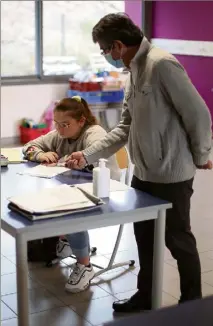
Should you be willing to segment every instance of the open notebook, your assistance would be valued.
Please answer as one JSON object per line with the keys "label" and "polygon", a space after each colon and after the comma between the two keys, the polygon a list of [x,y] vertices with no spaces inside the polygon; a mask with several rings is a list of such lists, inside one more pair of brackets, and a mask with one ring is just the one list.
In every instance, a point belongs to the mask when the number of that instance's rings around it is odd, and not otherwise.
{"label": "open notebook", "polygon": [[27,193],[24,195],[12,197],[8,199],[9,201],[8,208],[19,213],[24,216],[31,220],[37,220],[66,215],[69,215],[74,212],[93,208],[104,203],[101,199],[96,197],[82,189],[75,186],[71,186],[64,184],[52,188],[48,188],[38,192]]}

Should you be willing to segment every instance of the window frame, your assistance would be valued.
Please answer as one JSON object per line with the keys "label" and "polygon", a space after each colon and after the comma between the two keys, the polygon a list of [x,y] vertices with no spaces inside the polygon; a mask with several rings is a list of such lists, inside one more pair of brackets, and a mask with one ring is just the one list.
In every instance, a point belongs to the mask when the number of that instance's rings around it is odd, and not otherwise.
{"label": "window frame", "polygon": [[[68,79],[73,75],[51,75],[45,76],[43,73],[43,0],[34,0],[35,10],[35,75],[19,76],[1,77],[1,85],[4,86],[21,85],[44,84],[63,84],[68,82]],[[148,29],[150,36],[151,34],[150,25],[151,27],[151,22],[149,21],[147,15],[150,19],[151,14],[150,14],[152,6],[150,4],[149,8],[147,1],[143,1],[141,0],[142,4],[142,15],[141,19],[142,23],[142,27],[146,30]]]}
{"label": "window frame", "polygon": [[43,0],[34,0],[35,12],[35,75],[19,76],[1,77],[1,85],[4,86],[20,85],[41,84],[46,84],[67,83],[71,75],[51,75],[45,76],[43,73]]}

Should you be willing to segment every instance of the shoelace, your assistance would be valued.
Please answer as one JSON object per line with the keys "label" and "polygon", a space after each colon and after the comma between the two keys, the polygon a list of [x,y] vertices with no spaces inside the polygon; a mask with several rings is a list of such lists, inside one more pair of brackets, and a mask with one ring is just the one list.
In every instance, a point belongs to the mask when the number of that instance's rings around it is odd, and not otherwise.
{"label": "shoelace", "polygon": [[77,264],[76,264],[72,272],[71,271],[70,280],[69,280],[71,283],[77,281],[80,273],[81,271],[81,270]]}
{"label": "shoelace", "polygon": [[64,248],[65,246],[69,246],[68,242],[66,241],[59,240],[56,246],[56,250],[60,253]]}

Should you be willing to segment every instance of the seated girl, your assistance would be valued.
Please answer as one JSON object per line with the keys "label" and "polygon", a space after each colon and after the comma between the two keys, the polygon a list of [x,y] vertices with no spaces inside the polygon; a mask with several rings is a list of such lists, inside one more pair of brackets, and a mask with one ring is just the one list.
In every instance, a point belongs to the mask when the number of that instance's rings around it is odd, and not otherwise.
{"label": "seated girl", "polygon": [[[29,160],[46,164],[57,164],[57,162],[65,160],[72,152],[81,151],[88,147],[96,141],[105,136],[106,132],[97,122],[97,121],[90,110],[86,101],[78,96],[71,98],[66,98],[60,101],[56,106],[54,110],[54,117],[55,129],[47,134],[27,143],[23,148],[23,152],[26,158]],[[77,257],[77,262],[70,275],[65,287],[66,290],[75,293],[85,290],[89,285],[91,280],[94,276],[94,270],[90,261],[89,255],[90,251],[89,235],[87,231],[78,233],[66,235],[66,238],[70,246],[67,246],[66,240],[60,240],[57,249],[58,254],[61,257],[66,257],[72,253]],[[115,156],[111,156],[108,161],[108,166],[111,171],[111,178],[119,180],[120,174]]]}

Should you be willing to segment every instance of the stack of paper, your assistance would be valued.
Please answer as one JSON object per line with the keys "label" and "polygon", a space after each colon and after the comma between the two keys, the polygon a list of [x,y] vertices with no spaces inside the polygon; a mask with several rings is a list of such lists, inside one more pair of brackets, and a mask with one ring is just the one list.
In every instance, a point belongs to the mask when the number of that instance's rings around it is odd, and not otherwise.
{"label": "stack of paper", "polygon": [[9,203],[8,207],[12,210],[16,211],[32,220],[42,219],[50,217],[56,217],[70,214],[74,211],[84,209],[91,208],[97,205],[103,204],[102,200],[96,197],[86,193],[84,190],[80,190],[79,188],[64,184],[52,188],[48,188],[43,190],[39,192],[28,193],[24,195],[9,198]]}
{"label": "stack of paper", "polygon": [[19,174],[27,175],[36,177],[47,178],[52,178],[56,176],[65,172],[69,171],[71,170],[65,167],[57,166],[52,166],[38,165],[32,168],[29,168],[23,171],[24,172],[19,172]]}
{"label": "stack of paper", "polygon": [[[123,183],[115,180],[110,179],[110,192],[124,191],[129,189],[130,187]],[[83,184],[78,184],[77,186],[81,189],[82,189],[91,194],[93,193],[93,184],[91,183],[85,183]]]}

